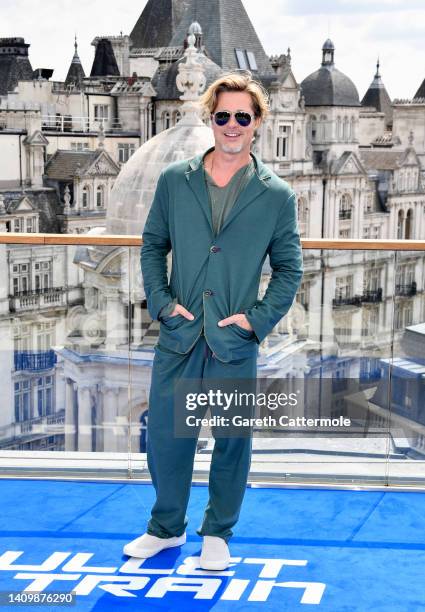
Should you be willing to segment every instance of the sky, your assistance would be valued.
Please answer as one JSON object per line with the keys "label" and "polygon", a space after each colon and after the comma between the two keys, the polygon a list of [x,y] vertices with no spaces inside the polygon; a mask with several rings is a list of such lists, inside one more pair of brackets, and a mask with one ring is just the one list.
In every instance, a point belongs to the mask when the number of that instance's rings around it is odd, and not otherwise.
{"label": "sky", "polygon": [[[295,78],[299,82],[320,67],[322,43],[330,36],[335,46],[335,66],[353,80],[362,98],[373,78],[379,56],[383,81],[391,98],[412,98],[425,77],[425,0],[269,0],[262,2],[255,0],[242,0],[267,54],[281,54],[291,47],[292,65]],[[54,68],[52,80],[64,80],[74,52],[74,34],[77,34],[79,54],[86,74],[90,74],[95,48],[90,44],[96,36],[130,34],[147,1],[145,0],[116,3],[100,0],[0,0],[0,37],[21,36],[29,45],[30,60],[33,68]]]}

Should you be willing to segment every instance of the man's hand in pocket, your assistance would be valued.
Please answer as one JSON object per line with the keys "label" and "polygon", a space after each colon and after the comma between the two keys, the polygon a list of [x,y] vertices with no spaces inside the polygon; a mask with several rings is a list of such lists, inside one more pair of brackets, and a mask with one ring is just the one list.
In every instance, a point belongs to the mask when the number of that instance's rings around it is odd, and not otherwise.
{"label": "man's hand in pocket", "polygon": [[179,304],[176,304],[173,311],[172,312],[169,316],[175,316],[179,314],[183,316],[189,320],[193,320],[195,318],[193,314],[189,312],[186,308]]}
{"label": "man's hand in pocket", "polygon": [[241,327],[247,331],[253,331],[251,325],[244,314],[239,313],[230,316],[222,320],[218,321],[218,326],[222,327],[233,323]]}

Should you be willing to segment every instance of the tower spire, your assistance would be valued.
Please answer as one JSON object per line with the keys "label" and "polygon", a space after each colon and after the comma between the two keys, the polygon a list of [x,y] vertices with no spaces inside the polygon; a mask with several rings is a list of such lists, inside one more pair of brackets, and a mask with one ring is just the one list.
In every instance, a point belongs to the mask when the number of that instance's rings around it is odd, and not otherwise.
{"label": "tower spire", "polygon": [[74,49],[75,49],[74,54],[72,61],[72,63],[77,63],[81,64],[81,61],[78,54],[78,50],[77,37],[75,32]]}
{"label": "tower spire", "polygon": [[376,72],[373,80],[365,94],[361,102],[362,106],[375,108],[377,111],[385,114],[385,120],[386,126],[390,126],[392,123],[392,103],[381,77],[380,70],[380,61],[378,56],[376,67]]}
{"label": "tower spire", "polygon": [[67,76],[65,80],[65,85],[69,86],[72,85],[80,89],[82,81],[85,77],[85,73],[80,59],[78,53],[77,36],[75,32],[74,39],[74,53],[68,72]]}

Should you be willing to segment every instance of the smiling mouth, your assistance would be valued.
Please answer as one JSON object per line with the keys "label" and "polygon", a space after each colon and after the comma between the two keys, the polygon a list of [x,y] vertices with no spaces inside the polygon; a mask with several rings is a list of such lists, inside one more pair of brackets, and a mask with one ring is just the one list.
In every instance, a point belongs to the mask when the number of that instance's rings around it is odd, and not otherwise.
{"label": "smiling mouth", "polygon": [[241,135],[237,133],[225,133],[224,135],[228,138],[233,138],[233,139],[238,137]]}

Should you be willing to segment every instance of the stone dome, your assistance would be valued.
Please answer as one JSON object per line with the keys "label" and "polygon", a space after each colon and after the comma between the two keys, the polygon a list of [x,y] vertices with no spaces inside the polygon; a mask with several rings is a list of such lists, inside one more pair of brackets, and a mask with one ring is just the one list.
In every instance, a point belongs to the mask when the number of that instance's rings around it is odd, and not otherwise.
{"label": "stone dome", "polygon": [[305,78],[301,84],[302,93],[304,96],[306,106],[341,106],[356,107],[360,106],[359,94],[356,87],[350,78],[337,69],[334,64],[334,57],[335,47],[331,40],[327,39],[322,48],[323,59],[321,67],[316,71]]}
{"label": "stone dome", "polygon": [[130,158],[123,167],[112,189],[106,215],[106,234],[141,235],[145,225],[146,220],[153,198],[159,176],[162,170],[173,161],[189,158],[215,145],[212,129],[202,122],[200,118],[189,115],[184,117],[177,125],[160,133],[143,144]]}

